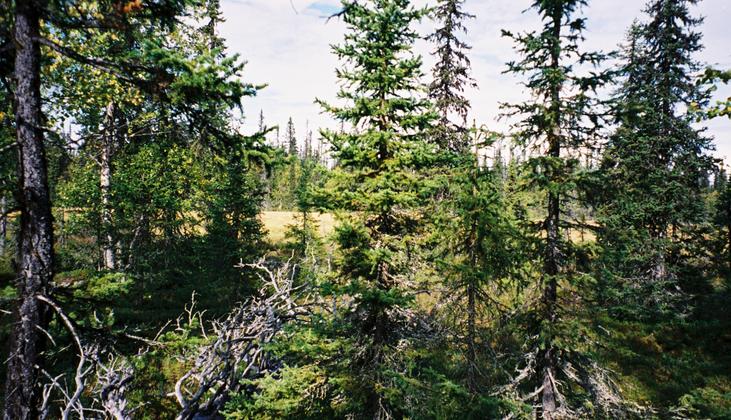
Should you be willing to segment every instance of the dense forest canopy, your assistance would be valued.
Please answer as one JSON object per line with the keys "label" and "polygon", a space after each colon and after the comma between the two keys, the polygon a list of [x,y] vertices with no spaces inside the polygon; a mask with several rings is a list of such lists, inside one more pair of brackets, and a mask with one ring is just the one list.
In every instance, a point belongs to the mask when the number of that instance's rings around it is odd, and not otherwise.
{"label": "dense forest canopy", "polygon": [[[648,0],[613,49],[597,50],[589,12],[599,0],[532,0],[520,18],[526,27],[506,27],[496,37],[512,45],[512,58],[501,64],[502,79],[522,94],[507,102],[484,89],[474,60],[492,53],[470,42],[469,29],[493,17],[480,15],[467,0],[349,0],[308,4],[323,15],[320,23],[343,29],[330,46],[335,82],[306,100],[327,120],[300,121],[301,114],[276,121],[291,104],[260,109],[250,106],[260,93],[277,86],[247,76],[247,57],[232,53],[221,27],[228,19],[219,0],[5,0],[0,11],[0,322],[3,419],[90,418],[266,419],[393,418],[418,419],[731,419],[731,181],[714,145],[723,144],[716,126],[730,123],[729,69],[701,60],[704,38],[698,0]],[[475,107],[491,100],[502,119],[479,121]],[[283,13],[300,14],[297,4],[283,0]],[[284,55],[278,66],[293,66]]]}

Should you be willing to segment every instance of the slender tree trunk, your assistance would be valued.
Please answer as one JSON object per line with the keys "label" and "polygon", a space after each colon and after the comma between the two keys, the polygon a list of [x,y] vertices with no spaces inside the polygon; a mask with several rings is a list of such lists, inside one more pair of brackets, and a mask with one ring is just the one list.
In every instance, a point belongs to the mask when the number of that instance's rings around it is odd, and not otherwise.
{"label": "slender tree trunk", "polygon": [[[557,320],[556,310],[557,296],[557,277],[559,273],[560,259],[560,195],[552,189],[548,191],[547,218],[545,223],[546,237],[546,245],[544,265],[544,289],[543,293],[544,319],[550,324],[554,324]],[[556,362],[553,345],[552,337],[548,337],[548,342],[542,356],[542,384],[543,388],[541,397],[542,403],[542,416],[544,420],[552,420],[557,407],[557,401],[555,385]],[[550,101],[551,126],[547,134],[548,146],[548,156],[554,159],[559,159],[561,154],[560,107],[560,98],[561,82],[554,82],[550,89]],[[553,36],[556,43],[560,43],[562,12],[561,7],[556,7],[553,18]],[[550,68],[557,70],[560,68],[560,48],[556,45],[552,48]],[[552,171],[551,175],[552,181],[556,181],[558,174]]]}
{"label": "slender tree trunk", "polygon": [[[658,89],[661,100],[660,104],[661,114],[660,134],[662,138],[668,138],[673,136],[673,128],[672,119],[674,118],[673,103],[670,99],[674,96],[672,92],[672,84],[670,80],[670,75],[672,71],[672,64],[665,53],[659,65],[661,74],[660,83]],[[658,282],[666,280],[668,274],[667,265],[666,245],[668,242],[669,217],[665,217],[660,222],[654,236],[658,246],[656,250],[657,254],[652,268],[651,277],[654,282]],[[667,141],[661,141],[661,146],[659,154],[660,158],[660,164],[665,170],[670,171],[672,166],[672,156],[673,152],[668,148]],[[669,28],[674,27],[673,17],[667,13],[665,15],[665,24]]]}
{"label": "slender tree trunk", "polygon": [[307,255],[307,249],[309,241],[308,225],[307,223],[309,215],[307,209],[303,208],[301,212],[302,220],[302,233],[301,244],[303,255],[306,259]]}
{"label": "slender tree trunk", "polygon": [[102,142],[102,147],[100,159],[100,183],[102,207],[101,219],[102,223],[102,241],[103,267],[108,270],[114,270],[116,267],[113,232],[113,223],[111,203],[111,177],[112,173],[111,162],[116,140],[116,111],[114,102],[110,101],[106,109],[105,118],[105,130]]}
{"label": "slender tree trunk", "polygon": [[[468,364],[467,377],[468,388],[473,392],[477,392],[477,356],[475,340],[476,340],[476,302],[477,286],[475,277],[470,277],[467,286],[467,363]],[[477,220],[473,219],[471,225],[471,230],[470,234],[466,236],[466,249],[470,249],[470,260],[472,267],[477,267],[477,256],[478,248],[482,245],[478,242],[477,225]],[[473,195],[477,193],[474,187],[472,189]],[[480,169],[475,168],[476,171]]]}
{"label": "slender tree trunk", "polygon": [[476,288],[474,283],[474,279],[471,279],[467,289],[468,304],[467,311],[467,339],[468,385],[470,390],[475,392],[477,387],[477,360],[475,338],[476,340]]}
{"label": "slender tree trunk", "polygon": [[[545,281],[543,295],[544,311],[544,318],[550,324],[556,323],[557,277],[559,270],[559,226],[560,207],[558,194],[551,192],[548,197],[548,216],[546,222],[546,233],[547,243],[544,270]],[[555,381],[556,363],[553,348],[552,338],[550,336],[543,355],[543,382],[542,401],[543,419],[548,420],[553,419],[553,413],[557,410]]]}
{"label": "slender tree trunk", "polygon": [[728,272],[731,273],[731,223],[729,223],[726,227],[727,233],[726,231],[727,237],[727,255],[726,253],[728,268]]}
{"label": "slender tree trunk", "polygon": [[[726,225],[727,233],[727,258],[729,273],[731,273],[731,199],[728,199],[726,203]],[[726,187],[731,189],[731,183]]]}
{"label": "slender tree trunk", "polygon": [[8,217],[6,213],[7,211],[7,200],[4,194],[0,199],[0,256],[3,256],[5,253],[6,242],[7,232],[7,219]]}
{"label": "slender tree trunk", "polygon": [[15,5],[15,112],[19,161],[19,205],[21,209],[19,245],[18,304],[14,309],[14,322],[10,342],[3,416],[5,420],[37,419],[38,377],[37,366],[41,364],[40,354],[44,343],[42,328],[46,328],[48,320],[48,310],[35,296],[48,294],[48,286],[53,274],[53,227],[42,126],[40,83],[40,48],[35,38],[39,37],[40,18],[39,12],[44,6],[37,1],[27,0],[16,0]]}
{"label": "slender tree trunk", "polygon": [[667,267],[665,245],[667,237],[667,226],[661,226],[651,231],[651,235],[655,242],[656,252],[650,274],[651,280],[656,283],[665,280],[667,276]]}

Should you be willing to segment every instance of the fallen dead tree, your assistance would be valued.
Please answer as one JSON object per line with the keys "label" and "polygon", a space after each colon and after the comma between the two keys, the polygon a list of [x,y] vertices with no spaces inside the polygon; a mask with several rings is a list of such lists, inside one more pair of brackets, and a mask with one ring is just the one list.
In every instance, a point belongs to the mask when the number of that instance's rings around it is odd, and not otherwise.
{"label": "fallen dead tree", "polygon": [[262,260],[254,264],[240,264],[240,267],[254,269],[263,283],[259,294],[240,305],[221,321],[212,322],[212,338],[210,343],[198,349],[192,367],[176,382],[174,394],[181,407],[178,419],[205,418],[215,415],[221,410],[231,394],[241,392],[243,387],[242,380],[255,378],[278,369],[281,365],[266,354],[263,346],[270,342],[286,323],[306,317],[316,301],[306,294],[307,284],[295,286],[296,268],[290,261],[279,265]]}
{"label": "fallen dead tree", "polygon": [[[567,352],[561,356],[558,373],[560,377],[551,377],[551,386],[561,407],[553,414],[560,419],[606,418],[621,419],[638,419],[650,417],[655,414],[651,407],[645,407],[628,403],[621,396],[622,391],[613,378],[613,372],[601,367],[592,359],[579,353]],[[541,408],[538,397],[543,390],[543,384],[526,393],[520,390],[532,381],[535,383],[539,373],[538,360],[538,349],[524,353],[522,368],[517,368],[511,382],[496,389],[492,395],[527,404],[531,404],[533,411],[532,416],[537,416]],[[577,386],[584,390],[592,404],[587,407],[572,408],[568,403],[566,393],[573,386]],[[511,413],[503,418],[506,420],[515,418],[515,414]],[[535,335],[532,339],[539,338]]]}
{"label": "fallen dead tree", "polygon": [[[289,261],[282,263],[262,259],[253,264],[240,264],[240,267],[254,270],[263,284],[256,295],[239,305],[223,318],[203,325],[202,312],[195,312],[195,299],[177,321],[177,329],[190,327],[194,318],[199,321],[204,343],[178,357],[180,362],[191,367],[176,381],[172,394],[180,406],[177,419],[201,419],[215,417],[228,400],[231,394],[245,391],[244,380],[256,378],[279,369],[280,364],[266,353],[265,345],[272,341],[286,323],[307,318],[311,310],[318,302],[309,294],[307,284],[295,285],[297,267]],[[128,420],[138,408],[131,407],[125,393],[134,386],[135,370],[131,360],[107,350],[103,351],[93,340],[85,340],[74,323],[56,302],[43,296],[37,297],[53,309],[73,340],[78,360],[74,375],[62,374],[54,376],[43,369],[40,374],[45,378],[40,412],[42,418],[76,418]],[[165,328],[152,340],[126,335],[146,344],[136,357],[142,356],[153,347],[164,347],[166,343],[157,341]],[[53,337],[46,331],[47,336],[53,344]]]}

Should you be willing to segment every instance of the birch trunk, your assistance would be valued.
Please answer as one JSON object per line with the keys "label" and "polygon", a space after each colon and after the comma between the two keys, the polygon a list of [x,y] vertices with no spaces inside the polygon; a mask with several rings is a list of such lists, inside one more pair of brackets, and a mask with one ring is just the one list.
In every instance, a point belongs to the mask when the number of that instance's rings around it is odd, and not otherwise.
{"label": "birch trunk", "polygon": [[105,121],[105,130],[102,142],[102,147],[100,159],[100,183],[102,207],[101,219],[102,223],[102,246],[103,268],[107,270],[114,270],[116,267],[113,232],[113,223],[111,203],[111,178],[112,174],[111,163],[116,137],[115,118],[115,105],[112,100],[106,108]]}

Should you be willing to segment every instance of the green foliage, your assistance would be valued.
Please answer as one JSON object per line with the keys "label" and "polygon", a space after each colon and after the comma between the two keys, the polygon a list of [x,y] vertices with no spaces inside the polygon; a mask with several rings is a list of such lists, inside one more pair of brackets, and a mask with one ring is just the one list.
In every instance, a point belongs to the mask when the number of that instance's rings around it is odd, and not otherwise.
{"label": "green foliage", "polygon": [[693,418],[702,418],[723,419],[731,417],[731,389],[726,385],[723,390],[719,390],[716,386],[696,389],[690,393],[684,395],[679,399],[679,403],[675,411],[685,416]]}
{"label": "green foliage", "polygon": [[323,244],[319,237],[317,220],[312,216],[318,203],[316,190],[323,188],[327,180],[327,171],[312,158],[304,158],[300,165],[301,171],[295,192],[297,215],[295,216],[296,224],[288,226],[285,235],[288,241],[286,247],[290,249],[300,258],[315,258],[324,251]]}
{"label": "green foliage", "polygon": [[445,185],[445,198],[435,203],[430,222],[435,228],[427,249],[433,247],[436,270],[443,277],[442,284],[445,288],[441,299],[446,303],[441,311],[456,342],[452,343],[460,352],[462,369],[453,380],[459,381],[476,396],[480,395],[479,390],[488,388],[494,379],[493,372],[484,372],[478,367],[489,360],[488,354],[495,350],[490,342],[495,327],[492,323],[506,307],[512,304],[513,296],[523,286],[529,272],[529,255],[533,250],[524,230],[522,208],[501,182],[500,168],[480,167],[472,155],[454,155],[452,165],[443,167],[442,181]]}
{"label": "green foliage", "polygon": [[[476,83],[470,76],[470,61],[467,55],[470,46],[459,38],[460,32],[467,32],[463,20],[476,17],[462,10],[464,0],[441,0],[433,12],[433,16],[440,26],[427,38],[437,45],[433,54],[439,59],[432,70],[433,80],[429,86],[429,96],[433,101],[440,114],[439,123],[435,130],[434,138],[437,145],[444,150],[467,152],[471,146],[467,135],[467,116],[470,105],[469,101],[464,95],[465,87],[475,87]],[[457,118],[456,123],[451,119]]]}
{"label": "green foliage", "polygon": [[228,419],[315,419],[333,417],[337,411],[330,405],[338,405],[334,401],[329,403],[324,398],[328,381],[326,373],[315,365],[307,365],[301,368],[284,367],[278,372],[276,377],[268,376],[251,383],[261,390],[252,397],[246,396],[235,397],[228,404],[229,411],[223,413]]}
{"label": "green foliage", "polygon": [[[587,23],[579,14],[586,0],[536,0],[530,3],[542,20],[538,31],[503,34],[516,41],[518,57],[506,71],[520,76],[531,99],[505,108],[513,121],[509,160],[503,161],[502,137],[481,128],[468,129],[470,70],[462,0],[439,0],[434,9],[419,9],[408,0],[343,0],[340,15],[347,29],[343,41],[332,50],[340,60],[338,101],[320,104],[342,127],[320,133],[330,143],[333,168],[312,150],[312,132],[297,134],[291,117],[274,151],[264,144],[267,128],[261,111],[257,133],[243,134],[242,101],[263,87],[241,82],[245,63],[227,51],[215,25],[223,20],[219,1],[80,1],[44,3],[42,65],[47,164],[53,197],[57,255],[52,293],[86,343],[133,366],[134,377],[125,394],[137,418],[171,418],[181,409],[173,394],[175,382],[187,372],[201,348],[212,342],[211,317],[225,314],[237,302],[253,298],[260,278],[236,265],[267,256],[267,264],[292,259],[291,279],[307,308],[261,347],[269,369],[254,368],[220,415],[235,419],[405,418],[420,419],[547,418],[552,390],[560,413],[580,418],[731,418],[731,320],[728,309],[731,285],[731,184],[709,155],[710,141],[694,122],[728,114],[728,103],[710,104],[711,85],[730,81],[729,72],[702,67],[692,57],[702,47],[690,9],[696,0],[651,0],[645,21],[632,25],[618,71],[595,70],[608,55],[580,49]],[[0,192],[10,211],[7,249],[0,258],[0,347],[7,347],[15,279],[17,161],[10,83],[0,76]],[[57,316],[49,324],[44,366],[70,384],[78,359],[73,339]],[[425,84],[421,58],[413,52],[419,21],[430,14],[437,22],[432,80]],[[262,209],[297,211],[282,244],[268,244],[259,214]],[[0,75],[12,74],[11,12],[0,9]],[[320,238],[314,212],[335,213],[338,223],[332,238]],[[620,80],[611,109],[597,99],[596,93],[612,77]],[[91,375],[81,399],[86,402],[97,382]],[[608,114],[615,124],[607,139],[602,127]],[[104,249],[111,249],[117,263],[106,266]],[[481,149],[478,158],[470,153],[471,144]],[[494,145],[494,160],[484,157]]]}
{"label": "green foliage", "polygon": [[[698,114],[698,119],[708,119],[727,116],[727,118],[731,118],[731,96],[725,100],[719,100],[713,105],[706,108],[708,109],[701,109],[701,105],[695,101],[690,104],[690,110]],[[727,70],[725,71],[715,69],[708,67],[697,82],[700,85],[710,84],[709,93],[717,90],[717,83],[728,84],[731,79],[731,71]]]}
{"label": "green foliage", "polygon": [[[285,335],[270,346],[271,351],[283,360],[285,366],[276,373],[248,382],[256,390],[250,395],[237,395],[227,405],[226,417],[239,419],[266,418],[339,418],[355,414],[356,418],[363,418],[368,406],[366,385],[351,370],[349,358],[356,357],[359,346],[355,340],[332,334],[345,325],[316,318],[312,324],[289,329]],[[386,369],[382,376],[392,384],[382,389],[385,401],[394,408],[394,413],[405,418],[436,419],[493,417],[510,412],[520,415],[527,415],[526,408],[492,397],[471,395],[466,388],[450,380],[446,375],[451,362],[449,350],[436,348],[420,349],[409,348],[390,357],[399,360],[400,369]]]}
{"label": "green foliage", "polygon": [[77,283],[75,285],[74,295],[79,298],[110,302],[129,292],[132,281],[129,277],[122,273],[110,273],[97,277],[90,278],[86,284],[81,285]]}
{"label": "green foliage", "polygon": [[[163,89],[151,91],[150,86],[75,60],[59,57],[49,71],[60,87],[54,93],[68,104],[58,116],[82,124],[85,140],[64,176],[58,192],[57,204],[63,208],[62,245],[59,250],[61,271],[98,265],[101,256],[99,248],[107,231],[112,233],[118,270],[129,273],[135,282],[131,291],[138,308],[124,300],[122,314],[158,322],[179,311],[180,304],[195,290],[201,290],[203,304],[216,307],[221,313],[226,309],[218,304],[216,294],[225,291],[234,299],[246,293],[246,276],[233,266],[241,259],[252,259],[263,252],[263,229],[257,217],[262,204],[263,192],[259,174],[270,159],[267,151],[261,144],[263,133],[245,137],[233,129],[233,111],[240,107],[243,97],[254,95],[258,87],[241,82],[240,75],[243,65],[236,56],[226,55],[221,47],[208,48],[216,42],[214,33],[198,31],[196,19],[170,27],[135,28],[128,36],[139,36],[141,41],[133,46],[124,44],[129,41],[103,31],[68,31],[62,40],[91,55],[117,48],[125,51],[125,55],[116,55],[116,59],[132,59],[155,68],[158,77],[168,78]],[[99,185],[99,125],[108,132],[102,111],[110,100],[116,101],[118,112],[113,149],[108,197]],[[151,318],[140,313],[139,304],[154,296],[158,302],[158,313]],[[211,14],[191,6],[190,10],[207,16]]]}
{"label": "green foliage", "polygon": [[694,2],[679,0],[650,2],[646,10],[650,20],[645,23],[635,23],[629,32],[622,70],[623,81],[616,94],[618,128],[610,138],[602,158],[599,220],[604,228],[599,239],[606,250],[603,257],[611,270],[603,286],[608,304],[635,309],[633,316],[665,316],[684,312],[682,295],[678,295],[678,285],[688,292],[694,291],[690,278],[678,283],[679,277],[688,264],[694,264],[685,258],[695,241],[703,241],[703,235],[694,231],[706,216],[703,184],[715,167],[709,152],[712,147],[709,138],[692,126],[693,117],[687,110],[694,105],[708,102],[708,90],[693,82],[693,73],[700,68],[692,55],[701,49],[699,34],[693,30],[702,20],[691,17],[688,6]]}
{"label": "green foliage", "polygon": [[[339,231],[339,241],[346,250],[343,255],[343,261],[353,261],[354,265],[344,264],[343,275],[351,281],[362,279],[374,285],[390,281],[380,277],[380,270],[394,271],[388,276],[397,276],[400,268],[396,267],[395,259],[403,250],[403,243],[397,238],[407,236],[414,219],[413,209],[419,205],[421,180],[414,171],[429,164],[430,155],[423,131],[433,118],[427,100],[417,97],[421,60],[410,55],[411,45],[417,36],[410,25],[426,13],[409,7],[408,1],[377,1],[370,5],[346,2],[344,19],[350,30],[346,35],[345,44],[333,50],[346,63],[346,67],[339,71],[339,78],[348,84],[338,95],[351,101],[347,107],[322,106],[338,119],[354,126],[363,125],[364,129],[347,133],[327,131],[322,134],[331,142],[339,169],[333,174],[331,191],[339,191],[327,195],[330,207],[358,213],[348,217],[348,227]],[[358,262],[351,252],[366,256],[366,262]],[[399,287],[395,284],[384,288]]]}
{"label": "green foliage", "polygon": [[[598,98],[597,90],[611,79],[611,73],[597,69],[607,57],[605,53],[581,49],[587,20],[580,15],[580,9],[588,3],[584,0],[535,0],[531,7],[540,16],[542,24],[540,30],[521,33],[503,31],[503,35],[514,40],[520,60],[508,62],[508,72],[523,76],[523,84],[532,98],[522,103],[506,105],[507,115],[518,118],[512,127],[515,141],[524,147],[539,151],[530,155],[523,167],[522,176],[525,187],[545,196],[545,210],[538,213],[543,222],[533,224],[533,239],[541,243],[540,250],[533,255],[536,260],[531,273],[535,279],[530,286],[540,296],[526,302],[525,317],[515,325],[526,332],[525,347],[535,355],[535,373],[524,379],[524,389],[542,389],[535,394],[544,417],[553,418],[559,410],[577,413],[587,399],[577,386],[568,386],[562,391],[556,386],[557,381],[577,385],[583,380],[572,376],[559,366],[564,362],[581,366],[586,364],[585,339],[577,328],[579,316],[574,305],[565,303],[564,299],[574,302],[582,297],[579,292],[583,276],[578,274],[577,253],[565,227],[573,222],[568,216],[567,207],[575,199],[582,172],[579,157],[596,146],[604,106]],[[529,361],[517,360],[519,366]]]}
{"label": "green foliage", "polygon": [[348,28],[343,45],[334,46],[334,52],[345,64],[337,73],[343,87],[337,96],[347,101],[345,106],[333,106],[320,102],[324,109],[352,129],[343,132],[324,131],[323,136],[330,142],[337,165],[324,196],[329,207],[343,211],[336,234],[338,246],[338,272],[335,291],[353,301],[353,307],[345,317],[344,332],[356,339],[357,355],[350,362],[349,372],[361,388],[359,394],[363,398],[358,413],[400,412],[406,408],[392,398],[399,386],[399,379],[390,373],[407,361],[391,355],[401,335],[404,321],[399,314],[413,302],[408,285],[413,258],[410,250],[419,220],[418,208],[427,196],[421,171],[432,164],[434,155],[427,141],[428,129],[435,116],[428,101],[420,96],[421,58],[412,54],[412,45],[418,36],[412,27],[427,11],[413,8],[408,0],[375,0],[367,3],[344,1],[343,19]]}
{"label": "green foliage", "polygon": [[226,416],[233,418],[305,418],[342,417],[350,413],[359,413],[363,408],[362,403],[363,393],[348,368],[348,357],[353,355],[353,341],[346,337],[340,338],[333,334],[339,327],[325,319],[315,316],[311,323],[287,329],[281,337],[269,346],[273,355],[281,359],[285,366],[280,371],[249,382],[256,388],[253,394],[235,396],[227,406]]}
{"label": "green foliage", "polygon": [[281,162],[272,169],[271,174],[267,179],[268,191],[265,208],[271,211],[295,210],[296,206],[296,199],[298,183],[295,181],[301,178],[301,166],[296,158],[288,157],[290,158],[283,158]]}

